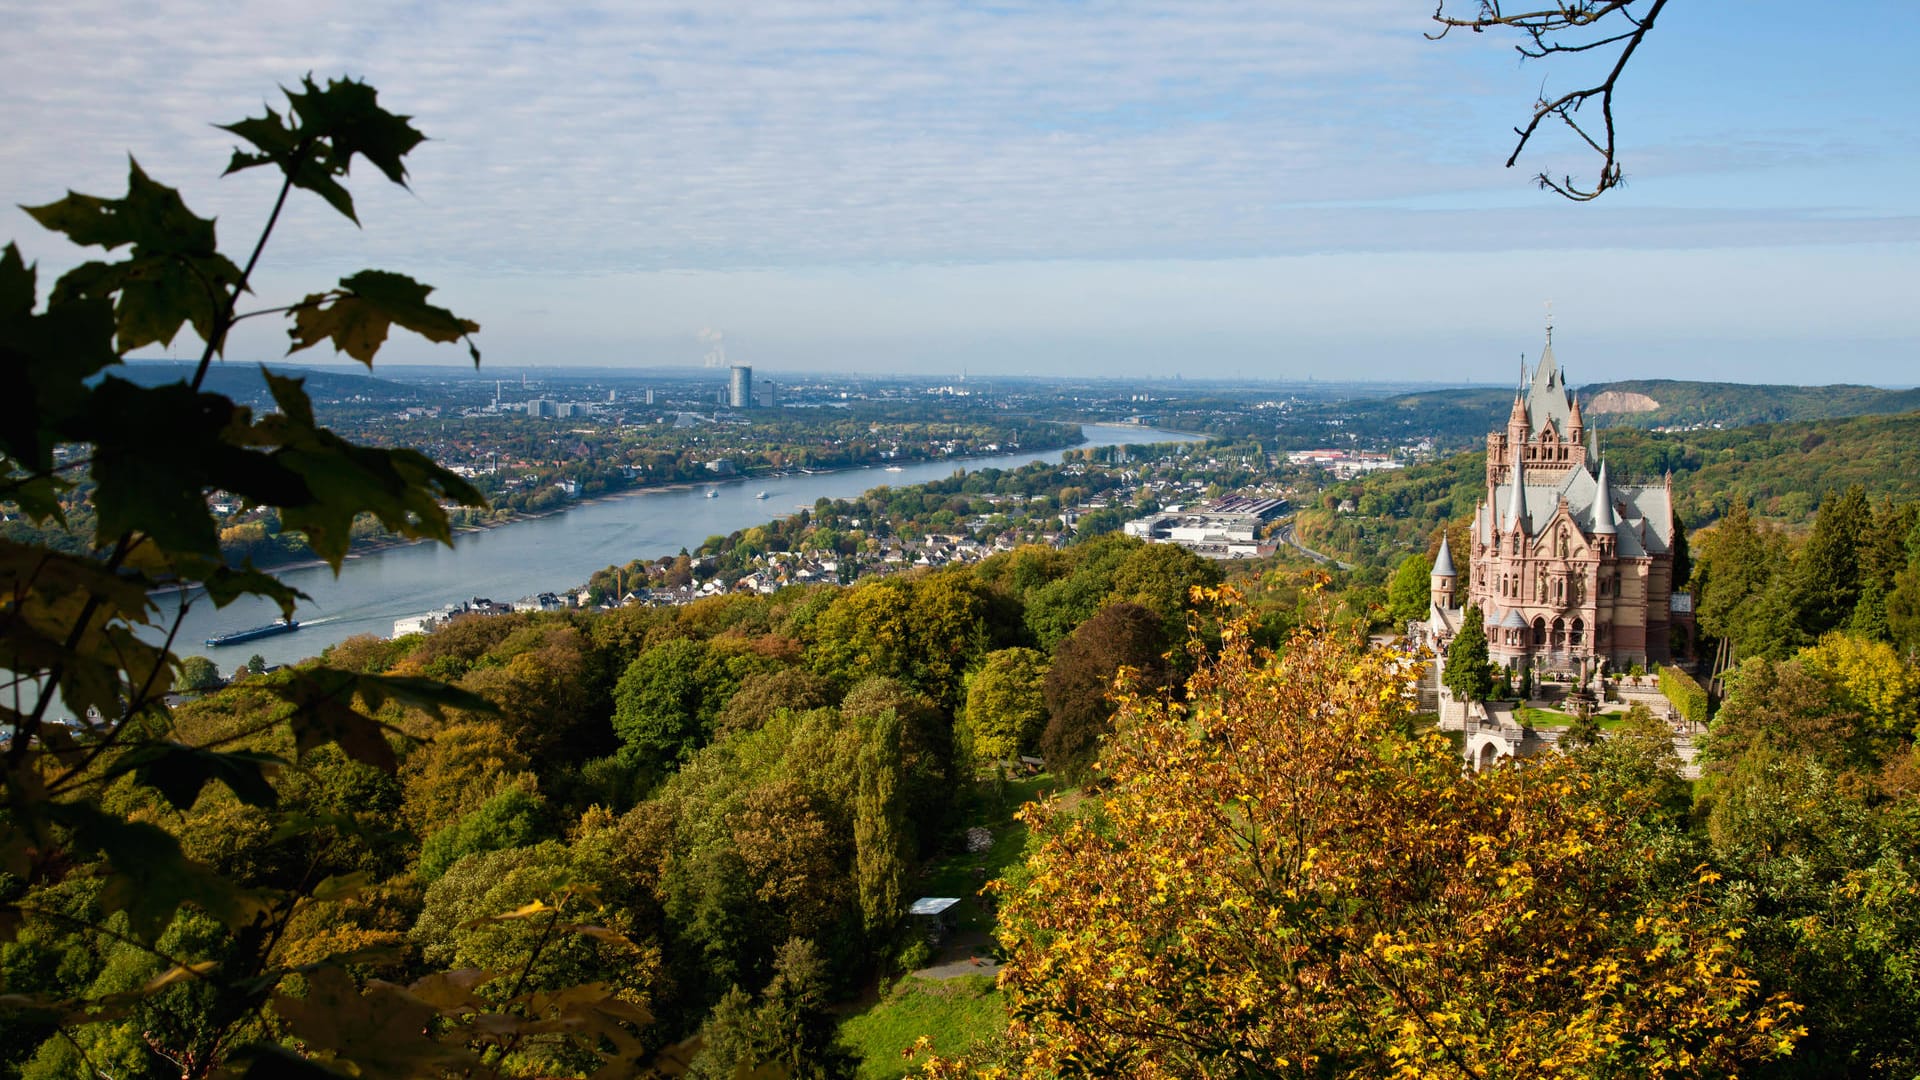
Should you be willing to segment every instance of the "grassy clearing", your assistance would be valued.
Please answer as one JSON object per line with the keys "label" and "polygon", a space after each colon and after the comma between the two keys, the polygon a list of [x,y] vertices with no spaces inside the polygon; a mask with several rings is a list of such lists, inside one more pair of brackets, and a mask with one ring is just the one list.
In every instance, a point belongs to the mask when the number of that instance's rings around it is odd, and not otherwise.
{"label": "grassy clearing", "polygon": [[901,980],[886,997],[863,1012],[844,1020],[839,1031],[842,1039],[860,1055],[859,1080],[894,1080],[911,1072],[915,1065],[901,1055],[923,1035],[930,1039],[936,1052],[948,1056],[964,1054],[977,1042],[1004,1029],[1007,1020],[1003,1003],[991,976],[977,975],[945,980],[932,980],[909,977]]}
{"label": "grassy clearing", "polygon": [[978,891],[987,882],[998,877],[1023,858],[1028,829],[1012,817],[1027,802],[1045,797],[1061,789],[1061,783],[1048,774],[1009,779],[997,797],[993,782],[976,784],[961,806],[960,818],[966,827],[985,826],[993,835],[993,847],[982,853],[959,852],[929,863],[912,887],[914,896],[949,896],[964,900],[952,911],[951,920],[956,932],[991,931],[995,923],[979,902]]}

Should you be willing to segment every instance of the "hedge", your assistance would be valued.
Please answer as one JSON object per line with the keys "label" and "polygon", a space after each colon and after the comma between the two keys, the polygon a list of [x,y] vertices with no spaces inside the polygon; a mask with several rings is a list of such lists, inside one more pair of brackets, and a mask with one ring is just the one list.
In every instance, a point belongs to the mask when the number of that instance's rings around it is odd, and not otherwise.
{"label": "hedge", "polygon": [[1664,665],[1658,671],[1658,687],[1684,719],[1703,726],[1708,720],[1709,702],[1707,691],[1689,674],[1676,666]]}

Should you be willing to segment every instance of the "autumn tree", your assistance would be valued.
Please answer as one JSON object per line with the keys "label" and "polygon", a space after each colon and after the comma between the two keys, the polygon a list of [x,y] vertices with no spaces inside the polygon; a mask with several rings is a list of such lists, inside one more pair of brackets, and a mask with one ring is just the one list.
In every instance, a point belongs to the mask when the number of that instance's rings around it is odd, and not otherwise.
{"label": "autumn tree", "polygon": [[1295,635],[1280,659],[1250,649],[1245,619],[1227,619],[1221,653],[1201,665],[1183,702],[1137,697],[1126,700],[1101,762],[1110,785],[1095,814],[1042,803],[1025,815],[1041,842],[1019,887],[1004,887],[1001,930],[1015,1067],[1020,1074],[1173,1076],[1714,1076],[1790,1052],[1799,1034],[1791,1002],[1763,994],[1740,964],[1737,927],[1719,923],[1703,897],[1712,881],[1683,856],[1638,842],[1630,812],[1595,795],[1597,782],[1568,757],[1550,757],[1524,768],[1465,772],[1444,739],[1403,734],[1416,699],[1413,667],[1320,629]]}
{"label": "autumn tree", "polygon": [[1164,624],[1156,613],[1133,603],[1117,603],[1103,609],[1060,642],[1044,680],[1043,693],[1049,718],[1039,743],[1049,768],[1075,778],[1084,775],[1098,755],[1100,741],[1106,732],[1115,708],[1111,695],[1122,670],[1132,670],[1136,688],[1148,692],[1166,685],[1167,672]]}

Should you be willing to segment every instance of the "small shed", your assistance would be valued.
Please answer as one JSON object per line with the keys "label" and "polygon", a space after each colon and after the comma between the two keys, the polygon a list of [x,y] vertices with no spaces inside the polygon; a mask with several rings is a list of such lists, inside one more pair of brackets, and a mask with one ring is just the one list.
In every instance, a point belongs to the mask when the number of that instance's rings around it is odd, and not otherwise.
{"label": "small shed", "polygon": [[924,928],[927,938],[937,944],[953,929],[948,912],[960,902],[959,898],[943,897],[923,897],[912,902],[907,909],[908,916],[916,920],[916,924]]}

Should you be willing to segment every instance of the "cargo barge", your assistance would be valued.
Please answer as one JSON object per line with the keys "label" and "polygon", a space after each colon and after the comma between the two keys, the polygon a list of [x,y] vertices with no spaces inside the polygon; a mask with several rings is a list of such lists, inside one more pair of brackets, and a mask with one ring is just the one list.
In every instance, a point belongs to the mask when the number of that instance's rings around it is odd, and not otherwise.
{"label": "cargo barge", "polygon": [[300,627],[298,620],[289,619],[249,629],[208,638],[205,642],[206,646],[215,647],[237,644],[295,631]]}

